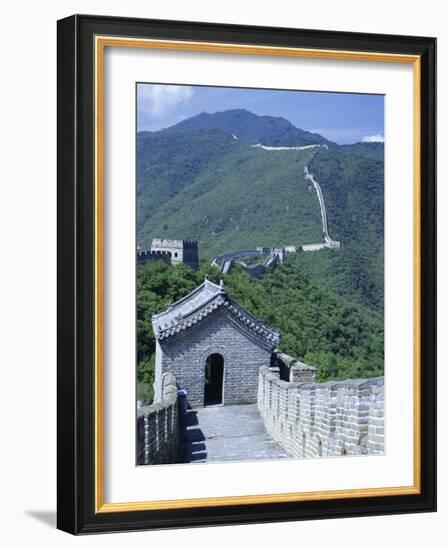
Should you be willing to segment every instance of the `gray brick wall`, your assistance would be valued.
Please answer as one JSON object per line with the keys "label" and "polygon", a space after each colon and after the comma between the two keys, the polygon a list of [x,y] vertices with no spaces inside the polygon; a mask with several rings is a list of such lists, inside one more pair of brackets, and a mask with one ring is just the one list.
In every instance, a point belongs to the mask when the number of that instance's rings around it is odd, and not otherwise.
{"label": "gray brick wall", "polygon": [[336,456],[341,455],[384,454],[384,377],[368,379],[321,383],[292,383],[281,380],[268,367],[261,367],[259,374],[258,407],[268,433],[287,450],[289,454],[296,457]]}
{"label": "gray brick wall", "polygon": [[180,462],[181,448],[180,440],[181,432],[178,411],[177,389],[176,378],[169,373],[163,377],[162,386],[162,401],[137,410],[137,465],[176,463]]}
{"label": "gray brick wall", "polygon": [[308,365],[281,351],[277,351],[272,357],[271,366],[271,372],[274,366],[279,370],[280,378],[287,381],[304,383],[308,382],[312,383],[316,382],[316,377],[317,371],[316,367]]}
{"label": "gray brick wall", "polygon": [[224,359],[223,404],[257,403],[258,377],[260,366],[270,364],[271,351],[254,340],[253,336],[248,336],[222,308],[207,318],[207,323],[199,324],[195,329],[191,329],[178,338],[160,342],[162,353],[162,373],[171,372],[176,378],[178,387],[187,391],[188,401],[191,406],[195,407],[204,405],[204,383],[205,365],[207,357],[215,352],[222,355]]}

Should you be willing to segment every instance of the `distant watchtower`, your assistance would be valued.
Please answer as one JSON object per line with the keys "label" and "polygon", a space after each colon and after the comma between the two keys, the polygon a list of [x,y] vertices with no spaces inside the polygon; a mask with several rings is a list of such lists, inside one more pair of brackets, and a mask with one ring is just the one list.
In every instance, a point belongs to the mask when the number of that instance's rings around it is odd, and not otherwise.
{"label": "distant watchtower", "polygon": [[169,253],[171,256],[171,263],[174,264],[182,263],[190,267],[195,270],[199,269],[198,246],[197,241],[163,239],[162,239],[152,239],[151,252],[158,252]]}

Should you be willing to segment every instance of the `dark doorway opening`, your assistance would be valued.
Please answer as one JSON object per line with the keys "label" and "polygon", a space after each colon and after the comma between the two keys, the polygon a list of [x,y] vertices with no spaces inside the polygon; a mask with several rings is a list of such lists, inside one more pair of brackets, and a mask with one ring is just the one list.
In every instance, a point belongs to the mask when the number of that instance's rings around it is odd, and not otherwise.
{"label": "dark doorway opening", "polygon": [[224,359],[220,354],[216,353],[211,355],[206,359],[205,370],[204,403],[204,406],[217,405],[223,402],[222,396],[223,392],[223,381]]}

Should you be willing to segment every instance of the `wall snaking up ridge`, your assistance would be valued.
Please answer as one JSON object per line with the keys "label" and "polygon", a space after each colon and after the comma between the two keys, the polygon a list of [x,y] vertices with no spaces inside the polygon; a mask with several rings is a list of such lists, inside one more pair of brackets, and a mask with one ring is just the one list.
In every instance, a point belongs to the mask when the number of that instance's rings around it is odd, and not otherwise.
{"label": "wall snaking up ridge", "polygon": [[261,367],[259,372],[258,407],[268,433],[293,457],[306,457],[375,454],[384,454],[384,376],[370,379],[337,381],[322,383],[294,383],[283,381],[267,367]]}

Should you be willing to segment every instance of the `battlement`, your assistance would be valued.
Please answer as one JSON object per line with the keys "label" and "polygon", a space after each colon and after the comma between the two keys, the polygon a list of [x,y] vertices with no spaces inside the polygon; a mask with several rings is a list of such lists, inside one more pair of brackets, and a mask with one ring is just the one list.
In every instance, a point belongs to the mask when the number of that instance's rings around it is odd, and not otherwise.
{"label": "battlement", "polygon": [[137,265],[138,267],[150,261],[155,261],[159,260],[163,261],[169,265],[171,264],[171,252],[167,251],[157,251],[139,250],[136,257],[137,261]]}
{"label": "battlement", "polygon": [[176,377],[170,373],[165,373],[162,382],[162,398],[160,402],[137,409],[137,461],[138,465],[149,464],[177,463],[182,449],[180,439],[181,431],[179,418]]}
{"label": "battlement", "polygon": [[274,368],[278,370],[281,379],[290,382],[299,382],[303,383],[308,382],[315,383],[317,371],[316,367],[304,363],[282,352],[277,351],[272,355],[271,364],[271,369]]}
{"label": "battlement", "polygon": [[184,240],[183,243],[183,248],[186,249],[197,249],[198,247],[198,243],[197,241],[189,240]]}
{"label": "battlement", "polygon": [[152,257],[154,258],[159,257],[171,257],[171,252],[167,251],[156,251],[146,250],[142,250],[138,252],[137,251],[137,256],[141,258]]}
{"label": "battlement", "polygon": [[[259,374],[258,399],[258,408],[268,433],[293,457],[307,457],[376,454],[384,454],[384,377],[368,379],[333,381],[322,383],[298,382],[289,382],[280,379],[278,375],[267,367],[261,367]],[[285,363],[290,363],[289,358],[284,356]]]}

